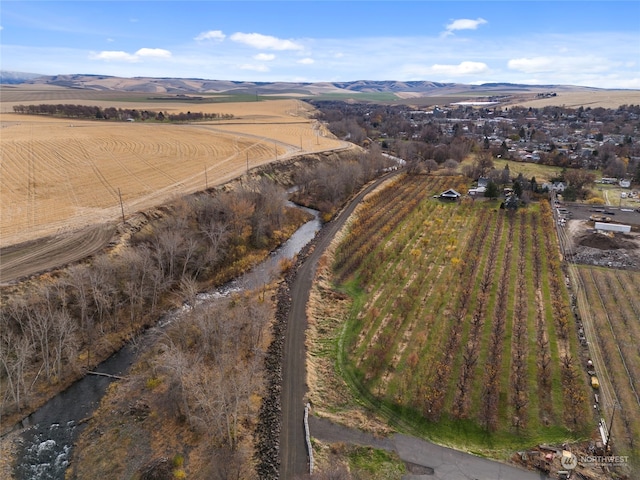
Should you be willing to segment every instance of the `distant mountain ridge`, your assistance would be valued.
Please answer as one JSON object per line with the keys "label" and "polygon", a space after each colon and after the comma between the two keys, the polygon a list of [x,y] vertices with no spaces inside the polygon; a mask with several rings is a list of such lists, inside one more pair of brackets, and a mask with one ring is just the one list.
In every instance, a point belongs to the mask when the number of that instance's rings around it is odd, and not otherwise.
{"label": "distant mountain ridge", "polygon": [[128,78],[102,75],[80,74],[48,76],[28,73],[1,71],[0,76],[0,83],[16,84],[20,83],[53,85],[63,87],[88,89],[102,91],[120,91],[154,93],[182,94],[222,93],[271,95],[284,94],[315,95],[326,94],[371,93],[391,93],[401,95],[426,96],[476,92],[485,92],[489,96],[494,90],[496,94],[508,91],[515,93],[533,93],[551,90],[569,91],[580,91],[601,90],[596,88],[562,85],[529,85],[505,83],[489,83],[478,85],[424,81],[384,81],[362,80],[343,82],[258,82],[202,79],[196,78],[168,78],[138,77]]}
{"label": "distant mountain ridge", "polygon": [[21,72],[9,71],[0,71],[0,84],[19,84],[42,76],[43,75],[32,73]]}

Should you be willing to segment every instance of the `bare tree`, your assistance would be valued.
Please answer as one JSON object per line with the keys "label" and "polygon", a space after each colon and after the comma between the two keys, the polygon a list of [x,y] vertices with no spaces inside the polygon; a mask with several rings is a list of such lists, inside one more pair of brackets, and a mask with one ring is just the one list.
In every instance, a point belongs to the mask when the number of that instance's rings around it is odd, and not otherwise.
{"label": "bare tree", "polygon": [[77,325],[66,309],[60,309],[57,313],[54,319],[54,324],[51,345],[52,343],[53,363],[52,368],[56,379],[60,379],[64,373],[63,368],[73,367],[77,354],[77,350],[78,346],[76,336]]}
{"label": "bare tree", "polygon": [[494,166],[493,160],[490,152],[482,150],[478,153],[474,162],[476,166],[478,173],[480,177],[485,177]]}
{"label": "bare tree", "polygon": [[216,264],[224,255],[224,249],[230,236],[229,227],[227,223],[218,220],[214,218],[208,218],[205,222],[200,224],[200,232],[203,233],[208,241],[208,248],[206,254],[206,262],[212,264]]}
{"label": "bare tree", "polygon": [[108,255],[104,254],[96,257],[92,262],[92,266],[87,269],[90,291],[100,329],[105,327],[104,323],[107,322],[111,324],[111,328],[115,330],[117,327],[116,323],[117,317],[114,310],[118,303],[119,291],[114,284],[115,278],[115,270],[113,261]]}
{"label": "bare tree", "polygon": [[215,480],[251,480],[257,477],[253,465],[252,456],[250,451],[244,448],[231,449],[227,447],[223,447],[215,450],[210,458],[210,464],[205,469],[203,473],[208,479]]}
{"label": "bare tree", "polygon": [[280,229],[285,219],[285,208],[287,200],[287,195],[285,190],[279,185],[267,178],[261,178],[256,189],[257,194],[256,211],[263,215],[273,229]]}
{"label": "bare tree", "polygon": [[28,336],[24,335],[16,335],[2,322],[0,330],[0,365],[6,376],[6,383],[7,387],[2,398],[2,406],[8,400],[7,395],[10,395],[13,402],[19,411],[22,407],[23,401],[29,392],[28,384],[26,380],[26,371],[34,351],[33,344]]}
{"label": "bare tree", "polygon": [[455,174],[459,164],[456,160],[452,159],[449,159],[444,162],[443,167],[448,170],[449,175],[450,174]]}

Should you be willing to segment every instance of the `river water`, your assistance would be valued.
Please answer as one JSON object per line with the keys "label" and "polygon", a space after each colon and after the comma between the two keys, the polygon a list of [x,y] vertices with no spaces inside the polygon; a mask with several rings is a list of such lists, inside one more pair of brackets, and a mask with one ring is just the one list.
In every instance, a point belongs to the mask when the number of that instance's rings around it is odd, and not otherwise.
{"label": "river water", "polygon": [[[23,421],[25,429],[21,434],[19,444],[17,465],[14,470],[14,475],[17,480],[64,480],[73,445],[83,427],[82,420],[90,416],[99,404],[108,386],[115,379],[101,376],[87,375],[67,389],[59,394]],[[213,291],[199,294],[196,301],[201,302],[211,301],[234,292],[258,288],[271,280],[279,272],[279,265],[282,260],[292,258],[308,243],[313,239],[321,227],[317,211],[301,207],[315,217],[300,227],[282,246],[275,251],[263,262],[241,277]],[[94,371],[117,376],[124,376],[135,359],[137,350],[131,346],[126,346],[97,367]],[[179,318],[183,310],[190,307],[186,306],[164,314],[157,324],[159,328]]]}

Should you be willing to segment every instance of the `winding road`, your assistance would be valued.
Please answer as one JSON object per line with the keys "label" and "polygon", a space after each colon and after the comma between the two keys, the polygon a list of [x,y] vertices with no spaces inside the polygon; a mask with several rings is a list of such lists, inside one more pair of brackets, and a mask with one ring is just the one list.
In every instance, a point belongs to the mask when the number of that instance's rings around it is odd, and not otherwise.
{"label": "winding road", "polygon": [[[280,436],[280,478],[284,480],[302,478],[309,473],[308,456],[303,422],[304,414],[304,397],[307,391],[306,374],[305,331],[307,327],[306,308],[318,261],[334,237],[361,201],[384,181],[400,172],[391,172],[367,186],[328,224],[320,232],[312,252],[301,265],[291,286],[291,302],[285,339],[283,362],[283,377],[281,395],[282,421]],[[407,479],[416,478],[458,480],[538,480],[549,478],[540,472],[533,472],[434,444],[415,437],[397,434],[387,439],[376,439],[363,432],[333,424],[329,421],[311,416],[309,420],[311,436],[324,441],[350,443],[396,451],[402,460],[414,466],[421,467],[426,475],[409,475]]]}

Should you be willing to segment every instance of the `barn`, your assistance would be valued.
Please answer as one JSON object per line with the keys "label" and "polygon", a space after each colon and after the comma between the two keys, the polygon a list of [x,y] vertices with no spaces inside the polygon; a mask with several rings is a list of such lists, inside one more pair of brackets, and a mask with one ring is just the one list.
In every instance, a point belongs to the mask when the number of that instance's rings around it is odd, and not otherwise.
{"label": "barn", "polygon": [[457,200],[461,197],[460,193],[453,189],[448,189],[440,194],[438,197],[439,199],[444,200],[456,201]]}

